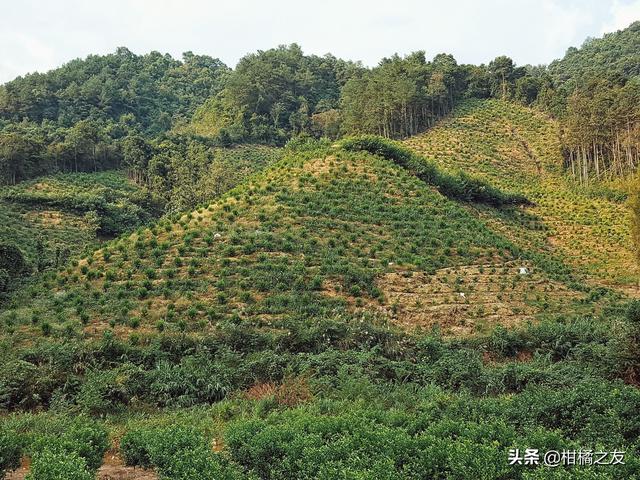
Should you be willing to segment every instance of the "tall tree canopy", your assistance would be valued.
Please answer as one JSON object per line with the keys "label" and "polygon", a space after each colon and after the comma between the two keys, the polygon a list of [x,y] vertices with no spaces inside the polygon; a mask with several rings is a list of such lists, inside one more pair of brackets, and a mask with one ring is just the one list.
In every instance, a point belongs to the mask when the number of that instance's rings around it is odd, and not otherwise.
{"label": "tall tree canopy", "polygon": [[463,93],[465,85],[465,70],[459,66],[451,55],[437,55],[431,63],[426,61],[424,52],[420,51],[403,58],[397,55],[382,60],[378,66],[350,79],[344,86],[341,103],[344,124],[342,129],[346,133],[373,133],[389,137],[401,137],[413,134],[433,124],[435,120],[449,112],[453,107],[455,102]]}
{"label": "tall tree canopy", "polygon": [[593,179],[625,174],[636,169],[640,160],[640,22],[635,22],[626,29],[605,35],[599,39],[587,39],[580,49],[570,48],[562,59],[552,62],[548,69],[556,89],[551,112],[562,121],[565,134],[563,140],[567,154],[565,161],[572,174],[582,182],[587,182]]}
{"label": "tall tree canopy", "polygon": [[352,76],[362,69],[360,65],[338,59],[331,55],[320,56],[304,54],[298,45],[293,44],[247,55],[240,60],[236,68],[225,80],[223,90],[196,114],[196,121],[201,120],[214,124],[209,126],[211,132],[236,140],[243,139],[253,141],[282,143],[292,135],[310,130],[312,116],[336,108],[339,103],[341,86]]}
{"label": "tall tree canopy", "polygon": [[0,119],[17,122],[25,119],[34,122],[52,121],[63,127],[69,127],[82,120],[119,120],[122,115],[130,115],[129,119],[148,132],[155,133],[167,130],[176,120],[189,118],[198,106],[218,91],[219,79],[229,69],[219,60],[186,52],[181,61],[173,59],[170,55],[154,52],[140,56],[121,46],[115,53],[103,56],[91,55],[84,59],[73,60],[61,67],[46,73],[36,73],[17,78],[0,86]]}
{"label": "tall tree canopy", "polygon": [[[180,61],[154,51],[141,57],[122,47],[112,54],[75,60],[48,73],[26,75],[0,86],[0,183],[13,183],[39,174],[57,171],[89,171],[124,166],[138,183],[150,184],[151,160],[159,144],[176,134],[222,146],[240,143],[282,144],[299,133],[332,138],[355,133],[372,133],[394,138],[407,137],[427,128],[450,111],[462,97],[500,98],[538,107],[560,120],[566,171],[582,182],[626,174],[637,169],[640,153],[640,21],[624,30],[587,41],[581,48],[570,48],[564,58],[545,66],[516,66],[511,58],[500,55],[486,65],[459,65],[451,55],[438,54],[429,62],[422,50],[403,57],[394,54],[371,69],[330,55],[306,55],[296,43],[247,54],[232,71],[217,59],[186,52]],[[158,164],[160,156],[152,162],[154,170],[165,168]]]}

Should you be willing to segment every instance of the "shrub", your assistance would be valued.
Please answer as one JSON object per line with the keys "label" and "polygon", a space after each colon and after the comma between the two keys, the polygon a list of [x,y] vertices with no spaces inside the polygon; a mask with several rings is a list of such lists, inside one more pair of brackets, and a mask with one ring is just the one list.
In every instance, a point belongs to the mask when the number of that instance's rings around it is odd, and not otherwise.
{"label": "shrub", "polygon": [[[543,426],[550,429],[558,429],[571,438],[582,438],[587,443],[598,441],[606,445],[620,444],[625,441],[635,441],[640,435],[640,420],[636,412],[640,410],[640,393],[635,389],[618,383],[589,380],[584,380],[569,388],[555,389],[537,386],[528,387],[524,392],[513,399],[507,414],[512,420],[533,426]],[[523,411],[527,412],[526,418],[521,415]]]}
{"label": "shrub", "polygon": [[20,437],[15,433],[7,429],[0,428],[0,479],[4,479],[6,473],[19,467],[22,453],[22,443]]}
{"label": "shrub", "polygon": [[34,455],[29,474],[27,475],[26,480],[91,480],[95,477],[88,470],[86,461],[76,453],[63,451],[53,451],[46,449]]}
{"label": "shrub", "polygon": [[218,456],[211,449],[206,438],[198,431],[192,427],[180,426],[158,429],[140,429],[128,431],[123,437],[120,443],[120,451],[127,465],[138,466],[143,468],[156,467],[162,480],[229,480],[242,477],[227,465],[223,465]]}
{"label": "shrub", "polygon": [[112,370],[92,370],[87,373],[85,380],[77,396],[76,401],[79,406],[87,413],[94,414],[104,414],[116,412],[128,403],[129,397],[125,383],[128,378],[126,367]]}
{"label": "shrub", "polygon": [[101,424],[83,417],[78,417],[71,422],[59,436],[45,435],[38,438],[34,441],[32,448],[36,455],[47,451],[63,457],[77,455],[84,463],[84,469],[90,472],[96,472],[98,468],[102,465],[103,457],[109,446],[108,434],[106,430]]}
{"label": "shrub", "polygon": [[0,268],[6,271],[10,277],[16,277],[21,275],[28,271],[29,268],[22,252],[18,247],[10,244],[0,244]]}
{"label": "shrub", "polygon": [[153,465],[151,461],[149,448],[153,439],[156,434],[153,430],[137,429],[132,429],[127,431],[120,441],[120,452],[124,461],[126,466],[134,466],[144,468],[149,468]]}
{"label": "shrub", "polygon": [[7,270],[3,268],[0,268],[0,292],[4,292],[8,290],[10,285],[10,276]]}
{"label": "shrub", "polygon": [[483,181],[469,176],[464,173],[453,175],[441,171],[432,162],[417,155],[396,143],[381,137],[368,135],[359,137],[354,137],[343,140],[340,145],[345,151],[366,151],[372,154],[381,156],[410,171],[421,180],[430,185],[437,187],[443,195],[463,201],[486,203],[491,205],[498,206],[509,204],[525,204],[529,203],[527,199],[521,195],[505,193]]}
{"label": "shrub", "polygon": [[158,468],[161,480],[190,480],[194,479],[203,480],[227,480],[245,478],[245,476],[240,477],[239,473],[230,471],[221,464],[217,455],[206,445],[200,445],[190,449],[177,452],[172,456],[170,461],[165,463],[162,468]]}
{"label": "shrub", "polygon": [[191,427],[180,426],[176,426],[155,431],[148,445],[149,458],[152,464],[161,470],[169,469],[176,456],[182,455],[186,453],[202,447],[208,447],[207,443],[201,433]]}
{"label": "shrub", "polygon": [[489,349],[499,355],[509,357],[516,355],[523,347],[524,343],[522,339],[518,334],[518,333],[511,330],[508,330],[502,326],[497,326],[493,331],[489,340]]}
{"label": "shrub", "polygon": [[185,407],[195,405],[199,403],[211,403],[222,400],[232,387],[231,378],[232,373],[231,362],[238,360],[233,354],[229,359],[230,363],[225,365],[221,360],[214,360],[204,355],[199,354],[194,356],[185,356],[178,365],[163,361],[159,362],[154,370],[149,373],[148,378],[150,394],[157,403],[164,406],[172,405]]}
{"label": "shrub", "polygon": [[640,326],[640,300],[635,300],[629,303],[626,315],[628,320],[632,323]]}
{"label": "shrub", "polygon": [[46,379],[42,378],[38,375],[38,367],[32,363],[21,360],[14,360],[5,362],[0,371],[0,407],[9,409],[16,408],[29,408],[39,403],[46,394]]}

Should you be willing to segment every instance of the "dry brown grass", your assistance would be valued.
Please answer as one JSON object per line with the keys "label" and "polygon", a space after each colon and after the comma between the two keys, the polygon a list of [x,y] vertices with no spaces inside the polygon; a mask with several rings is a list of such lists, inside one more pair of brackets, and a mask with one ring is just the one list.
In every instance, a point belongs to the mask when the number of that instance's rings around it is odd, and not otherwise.
{"label": "dry brown grass", "polygon": [[[535,318],[544,311],[543,300],[556,312],[570,309],[570,305],[579,295],[558,282],[553,281],[536,271],[531,264],[519,262],[504,262],[479,265],[471,265],[439,269],[433,276],[423,272],[396,269],[381,276],[377,283],[384,295],[385,301],[384,307],[393,322],[405,328],[429,328],[438,325],[446,335],[467,335],[488,330],[497,325],[514,326]],[[527,275],[518,274],[519,266],[526,266],[531,272]]]}
{"label": "dry brown grass", "polygon": [[260,383],[254,385],[245,392],[245,397],[251,400],[257,401],[267,398],[274,398],[277,404],[286,407],[294,407],[301,404],[307,403],[313,400],[313,394],[310,388],[307,377],[300,376],[294,377],[286,377],[279,385],[272,382]]}

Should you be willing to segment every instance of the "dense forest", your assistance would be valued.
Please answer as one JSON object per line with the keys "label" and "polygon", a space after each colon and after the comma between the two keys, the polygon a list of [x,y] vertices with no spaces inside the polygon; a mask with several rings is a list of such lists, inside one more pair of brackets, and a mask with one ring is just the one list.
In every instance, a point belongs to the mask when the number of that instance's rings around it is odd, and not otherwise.
{"label": "dense forest", "polygon": [[90,56],[83,60],[74,60],[59,68],[44,74],[36,73],[21,77],[0,86],[0,170],[3,183],[11,184],[38,175],[55,172],[97,171],[120,166],[125,159],[125,147],[135,142],[135,137],[142,135],[151,138],[168,131],[174,124],[187,121],[198,106],[219,90],[221,77],[229,70],[220,60],[185,52],[182,62],[156,52],[141,57],[124,48],[119,48],[116,53],[104,56]]}
{"label": "dense forest", "polygon": [[580,49],[570,48],[564,58],[551,63],[548,69],[556,88],[555,99],[540,102],[562,121],[564,129],[565,159],[572,174],[584,182],[594,177],[599,178],[616,176],[634,171],[640,159],[640,22],[635,22],[626,29],[615,33],[610,33],[599,39],[587,39]]}
{"label": "dense forest", "polygon": [[[112,54],[74,60],[50,72],[30,74],[0,85],[0,184],[11,186],[44,175],[123,169],[140,190],[131,203],[149,207],[147,214],[131,213],[128,202],[116,207],[104,199],[88,208],[79,208],[75,199],[62,206],[73,213],[95,215],[99,223],[112,225],[97,232],[118,233],[138,225],[141,219],[185,211],[206,203],[282,156],[277,148],[296,138],[326,138],[332,141],[349,135],[370,134],[396,139],[409,137],[430,128],[466,99],[498,99],[535,108],[559,121],[562,159],[557,166],[580,183],[626,175],[636,169],[640,152],[640,79],[639,75],[640,25],[638,21],[624,30],[586,41],[580,49],[571,47],[563,58],[545,66],[516,66],[511,58],[500,55],[486,65],[459,65],[452,55],[439,54],[429,61],[423,51],[383,58],[373,69],[329,55],[307,55],[295,44],[247,54],[233,70],[214,58],[186,52],[180,60],[155,52],[139,56],[122,47]],[[2,197],[23,198],[7,190]]]}
{"label": "dense forest", "polygon": [[459,65],[451,55],[439,54],[428,62],[423,51],[383,59],[373,68],[327,56],[306,55],[296,44],[248,54],[232,70],[212,57],[184,53],[182,61],[154,52],[140,57],[121,47],[115,54],[78,59],[47,73],[26,75],[0,86],[0,180],[7,185],[48,172],[94,171],[123,166],[139,184],[150,184],[150,164],[157,170],[164,161],[162,142],[197,143],[201,146],[180,153],[185,158],[203,149],[242,143],[282,144],[299,134],[335,139],[348,134],[367,133],[393,138],[407,137],[430,127],[464,98],[501,98],[536,106],[561,121],[566,168],[571,175],[585,183],[591,178],[608,178],[633,171],[638,163],[640,128],[640,83],[637,69],[640,46],[640,24],[636,22],[625,30],[587,41],[580,49],[570,48],[564,58],[544,67],[516,66],[510,58],[501,55],[486,65]]}

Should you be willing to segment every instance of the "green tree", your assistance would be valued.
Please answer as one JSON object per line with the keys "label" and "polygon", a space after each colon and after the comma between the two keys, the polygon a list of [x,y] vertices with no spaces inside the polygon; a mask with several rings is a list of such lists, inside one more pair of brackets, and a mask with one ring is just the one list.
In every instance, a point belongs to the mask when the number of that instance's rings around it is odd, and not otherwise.
{"label": "green tree", "polygon": [[511,95],[514,81],[515,81],[515,66],[512,59],[506,56],[498,56],[488,64],[488,71],[491,95],[495,97],[503,98],[507,98]]}
{"label": "green tree", "polygon": [[39,172],[39,160],[42,150],[42,146],[34,139],[25,134],[10,132],[4,133],[0,132],[0,183],[10,184],[14,184],[21,180]]}
{"label": "green tree", "polygon": [[145,184],[148,182],[148,164],[153,152],[152,148],[143,136],[136,134],[126,136],[122,141],[122,147],[123,165],[128,171],[130,176],[136,183]]}

